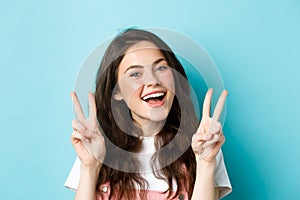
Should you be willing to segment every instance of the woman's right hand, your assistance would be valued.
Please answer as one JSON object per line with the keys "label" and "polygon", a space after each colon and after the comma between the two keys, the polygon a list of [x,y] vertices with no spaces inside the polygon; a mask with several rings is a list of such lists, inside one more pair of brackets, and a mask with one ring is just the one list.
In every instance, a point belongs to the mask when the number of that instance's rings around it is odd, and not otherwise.
{"label": "woman's right hand", "polygon": [[71,137],[71,141],[80,160],[82,165],[89,167],[103,162],[106,153],[106,149],[104,139],[102,134],[99,129],[97,118],[97,114],[95,100],[94,96],[90,91],[88,96],[89,108],[89,117],[87,118],[85,117],[81,106],[78,98],[75,92],[71,92],[71,96],[73,101],[74,111],[77,118],[72,121],[73,132]]}

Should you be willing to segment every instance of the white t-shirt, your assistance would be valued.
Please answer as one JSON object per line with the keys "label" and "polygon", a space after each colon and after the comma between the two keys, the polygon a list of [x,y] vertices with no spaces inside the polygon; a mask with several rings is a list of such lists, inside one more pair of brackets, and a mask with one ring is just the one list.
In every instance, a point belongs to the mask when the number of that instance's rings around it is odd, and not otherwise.
{"label": "white t-shirt", "polygon": [[[216,158],[215,181],[215,187],[220,187],[220,198],[224,197],[232,191],[232,187],[228,176],[226,168],[224,163],[222,151],[220,150],[217,155]],[[148,190],[156,191],[160,191],[162,192],[168,190],[168,185],[166,181],[156,178],[153,173],[146,169],[145,172],[140,174],[148,181]],[[65,182],[64,186],[75,191],[78,187],[80,175],[80,161],[78,157],[77,157],[69,174]],[[147,157],[141,156],[139,158],[141,163],[145,163],[145,166],[150,166],[149,164],[151,156],[155,151],[154,140],[155,137],[145,137],[142,144],[142,148],[140,152],[141,155],[144,154],[149,156],[145,156]],[[173,189],[176,190],[177,186],[175,180],[173,183]]]}

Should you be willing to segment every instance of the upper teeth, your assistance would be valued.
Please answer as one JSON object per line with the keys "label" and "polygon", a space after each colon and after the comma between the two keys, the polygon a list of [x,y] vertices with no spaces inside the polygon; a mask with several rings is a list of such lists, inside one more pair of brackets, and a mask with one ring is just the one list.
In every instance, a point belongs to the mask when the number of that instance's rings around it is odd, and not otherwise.
{"label": "upper teeth", "polygon": [[147,95],[143,97],[143,100],[146,100],[150,98],[154,98],[159,97],[164,95],[164,93],[160,92],[158,93],[154,93]]}

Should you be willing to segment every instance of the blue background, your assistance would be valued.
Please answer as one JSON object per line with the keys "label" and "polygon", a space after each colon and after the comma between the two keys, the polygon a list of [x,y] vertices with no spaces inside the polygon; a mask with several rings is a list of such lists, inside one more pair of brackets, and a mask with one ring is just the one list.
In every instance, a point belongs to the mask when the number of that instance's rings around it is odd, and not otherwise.
{"label": "blue background", "polygon": [[234,190],[225,200],[266,199],[278,200],[287,199],[300,199],[300,122],[299,118],[300,86],[299,82],[300,68],[300,0],[246,1],[231,0],[191,1],[163,1],[159,0],[143,1],[38,1],[30,0],[24,1],[0,0],[0,22],[1,26],[0,37],[0,92],[1,96],[0,113],[0,178],[0,199],[73,199],[74,193],[64,188],[63,184],[72,165],[75,155],[69,139],[71,134],[72,105],[69,93],[73,88],[78,70],[83,61],[96,46],[117,33],[119,28],[130,25],[170,28],[180,32],[194,39],[206,49],[218,67],[223,78],[226,87],[229,91],[226,120],[224,128],[226,139],[223,149],[227,167]]}

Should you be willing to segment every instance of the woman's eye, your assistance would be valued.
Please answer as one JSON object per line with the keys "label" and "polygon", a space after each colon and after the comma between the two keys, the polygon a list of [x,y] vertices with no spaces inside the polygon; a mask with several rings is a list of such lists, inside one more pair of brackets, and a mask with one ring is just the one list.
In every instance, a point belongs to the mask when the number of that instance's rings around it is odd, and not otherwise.
{"label": "woman's eye", "polygon": [[132,72],[131,74],[130,72],[130,77],[138,77],[142,74],[139,72]]}
{"label": "woman's eye", "polygon": [[154,70],[157,71],[163,71],[169,68],[167,67],[169,66],[159,66]]}

